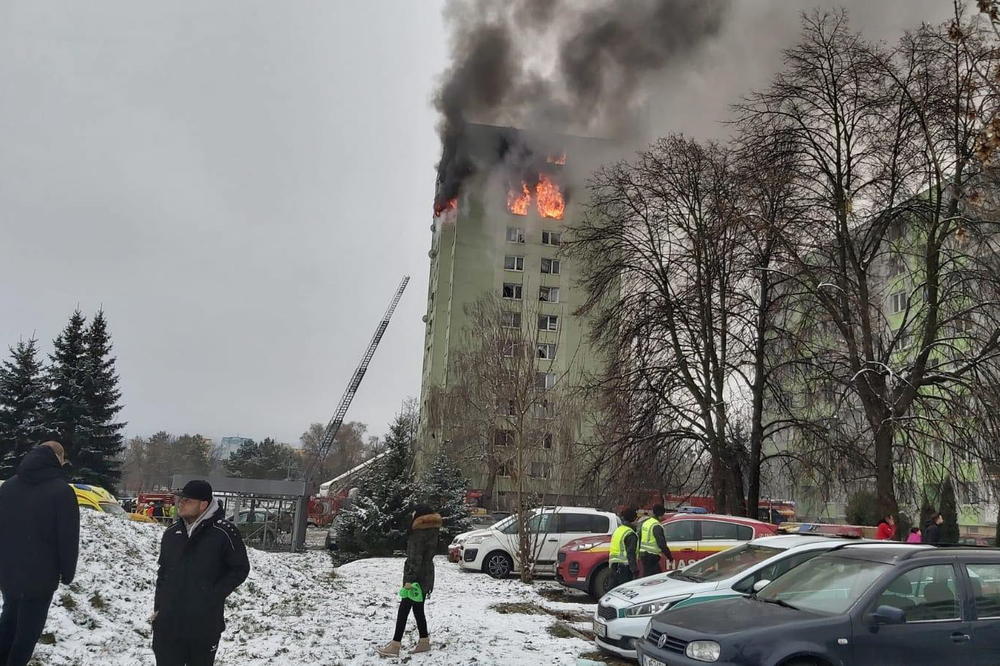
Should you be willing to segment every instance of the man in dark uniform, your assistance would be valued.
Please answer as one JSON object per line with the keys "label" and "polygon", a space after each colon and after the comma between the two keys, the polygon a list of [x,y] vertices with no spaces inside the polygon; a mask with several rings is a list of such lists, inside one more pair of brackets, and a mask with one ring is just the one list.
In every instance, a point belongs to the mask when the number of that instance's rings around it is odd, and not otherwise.
{"label": "man in dark uniform", "polygon": [[153,615],[153,649],[158,666],[210,666],[213,662],[224,627],[224,601],[248,576],[250,567],[245,547],[238,531],[225,517],[224,509],[213,496],[210,483],[200,480],[192,480],[185,485],[175,502],[179,519],[167,528],[161,540]]}
{"label": "man in dark uniform", "polygon": [[21,666],[28,663],[44,628],[51,599],[60,582],[67,585],[73,581],[78,559],[80,520],[79,509],[75,493],[68,483],[63,472],[65,454],[61,443],[50,441],[31,449],[22,459],[15,475],[0,486],[0,526],[3,535],[0,539],[0,591],[3,597],[3,609],[0,618],[0,665]]}

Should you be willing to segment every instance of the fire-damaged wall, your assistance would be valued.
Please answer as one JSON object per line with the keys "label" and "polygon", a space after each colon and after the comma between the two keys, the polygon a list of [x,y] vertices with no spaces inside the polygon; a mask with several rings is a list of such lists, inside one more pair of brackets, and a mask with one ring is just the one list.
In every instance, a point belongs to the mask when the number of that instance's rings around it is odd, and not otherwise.
{"label": "fire-damaged wall", "polygon": [[[493,488],[493,506],[502,506],[513,484],[510,476],[467,453],[469,442],[458,443],[463,424],[452,423],[440,400],[456,383],[456,358],[469,347],[468,334],[477,324],[470,315],[470,306],[492,293],[526,314],[519,323],[525,335],[555,352],[555,359],[545,363],[545,371],[559,378],[561,393],[567,394],[601,369],[599,357],[588,345],[589,321],[574,314],[587,295],[575,284],[579,273],[576,261],[563,251],[573,220],[583,212],[586,176],[608,156],[609,142],[577,137],[535,134],[507,128],[470,124],[463,131],[462,157],[477,165],[464,181],[458,196],[439,202],[433,220],[423,368],[417,466],[422,469],[442,447],[456,454],[473,488]],[[550,447],[546,455],[524,465],[531,478],[528,488],[548,501],[585,501],[587,493],[579,486],[584,463],[579,452],[587,448],[596,414],[581,408],[538,448]]]}

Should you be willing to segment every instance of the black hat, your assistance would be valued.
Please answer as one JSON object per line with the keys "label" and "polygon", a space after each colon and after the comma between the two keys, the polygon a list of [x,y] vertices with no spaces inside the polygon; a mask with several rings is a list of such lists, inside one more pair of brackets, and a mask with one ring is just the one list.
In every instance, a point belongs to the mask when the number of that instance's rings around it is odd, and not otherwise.
{"label": "black hat", "polygon": [[192,480],[187,483],[179,494],[182,497],[203,501],[212,501],[212,487],[207,481],[201,480]]}

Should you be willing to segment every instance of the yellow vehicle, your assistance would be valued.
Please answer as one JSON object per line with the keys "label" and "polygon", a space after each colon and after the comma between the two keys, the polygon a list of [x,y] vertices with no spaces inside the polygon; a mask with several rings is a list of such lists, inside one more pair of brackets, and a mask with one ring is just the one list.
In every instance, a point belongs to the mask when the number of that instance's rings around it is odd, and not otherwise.
{"label": "yellow vehicle", "polygon": [[140,522],[155,523],[155,520],[142,514],[134,513],[126,513],[114,496],[101,487],[75,483],[70,485],[74,490],[79,506],[83,508],[116,515],[125,515],[129,520]]}

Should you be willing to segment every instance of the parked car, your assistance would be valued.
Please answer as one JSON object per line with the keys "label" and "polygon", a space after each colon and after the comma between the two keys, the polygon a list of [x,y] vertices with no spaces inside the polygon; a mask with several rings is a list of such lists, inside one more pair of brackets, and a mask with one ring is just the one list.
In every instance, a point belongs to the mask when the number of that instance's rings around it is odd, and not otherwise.
{"label": "parked car", "polygon": [[448,551],[447,555],[449,562],[458,563],[461,559],[461,544],[467,539],[472,536],[480,536],[488,533],[488,530],[495,527],[500,523],[506,521],[512,514],[504,512],[485,514],[478,516],[473,520],[473,524],[477,528],[466,532],[462,533],[454,537],[448,547]]}
{"label": "parked car", "polygon": [[[666,516],[663,520],[665,536],[674,558],[673,564],[663,559],[660,565],[667,569],[679,569],[738,544],[757,538],[775,534],[776,526],[748,518],[708,514],[692,514],[678,513]],[[565,586],[581,590],[598,599],[609,591],[611,580],[609,564],[610,535],[595,535],[567,543],[558,554],[557,580]]]}
{"label": "parked car", "polygon": [[754,595],[669,610],[653,617],[638,648],[643,666],[718,664],[740,665],[777,664],[906,664],[910,666],[950,664],[1000,664],[1000,550],[880,543],[846,545],[803,563]]}
{"label": "parked car", "polygon": [[651,616],[669,608],[677,608],[751,593],[798,565],[842,545],[843,541],[835,537],[779,535],[760,538],[715,554],[685,568],[632,581],[615,588],[601,599],[595,611],[593,626],[597,648],[631,659],[636,659],[635,645],[641,638]]}
{"label": "parked car", "polygon": [[277,543],[280,534],[290,532],[292,525],[292,517],[284,513],[279,514],[272,511],[261,509],[240,511],[236,514],[228,518],[234,525],[244,539],[258,542],[265,546]]}
{"label": "parked car", "polygon": [[126,512],[115,497],[104,488],[87,484],[75,484],[69,484],[73,489],[80,508],[121,516],[136,522],[155,523],[155,520],[143,514]]}
{"label": "parked car", "polygon": [[[597,536],[610,539],[610,535],[619,524],[619,519],[613,513],[580,507],[543,507],[531,511],[527,521],[527,529],[532,536],[533,543],[535,572],[544,574],[555,572],[559,549],[568,542],[584,537]],[[517,554],[519,542],[518,521],[516,516],[511,516],[489,528],[469,533],[458,546],[461,557],[459,564],[463,569],[487,573],[496,578],[504,578],[519,570]]]}

